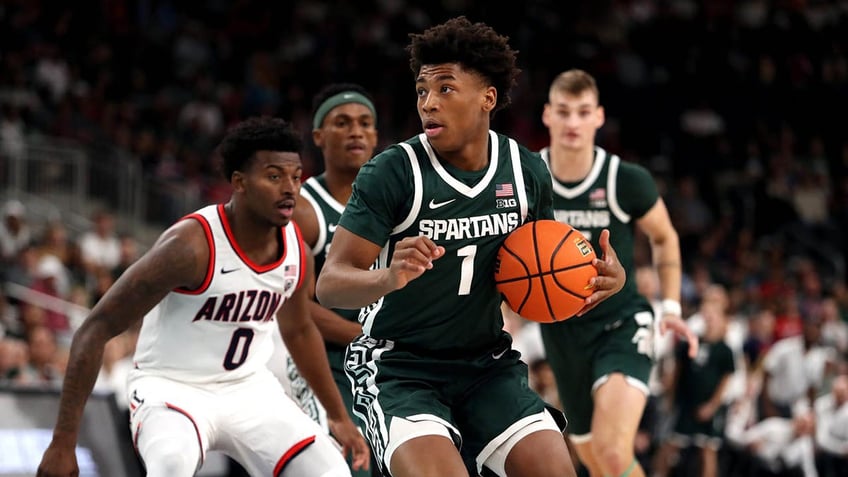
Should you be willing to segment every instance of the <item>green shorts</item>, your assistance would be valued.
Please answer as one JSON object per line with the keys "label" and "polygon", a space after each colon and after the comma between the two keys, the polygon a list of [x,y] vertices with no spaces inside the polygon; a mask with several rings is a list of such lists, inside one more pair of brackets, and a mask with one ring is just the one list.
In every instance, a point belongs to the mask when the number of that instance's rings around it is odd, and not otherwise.
{"label": "green shorts", "polygon": [[685,407],[681,406],[677,413],[673,432],[670,440],[677,446],[681,448],[691,445],[718,450],[723,440],[727,410],[726,406],[720,406],[712,417],[706,421],[699,421],[696,416],[697,408],[689,406]]}
{"label": "green shorts", "polygon": [[[400,435],[409,423],[439,423],[457,446],[466,462],[473,462],[511,436],[506,431],[519,422],[544,413],[546,406],[539,396],[528,387],[528,367],[518,359],[520,354],[511,348],[511,339],[504,333],[504,339],[494,347],[471,357],[448,357],[433,353],[403,349],[390,341],[361,336],[350,344],[346,357],[346,372],[354,382],[354,412],[366,422],[366,435],[378,461],[387,470],[391,453],[406,436]],[[558,424],[564,427],[564,420]]]}
{"label": "green shorts", "polygon": [[560,399],[569,422],[569,433],[578,436],[590,434],[593,409],[593,392],[612,373],[619,372],[630,378],[631,383],[648,393],[647,383],[653,362],[653,311],[646,307],[633,310],[616,318],[596,319],[590,316],[542,325],[541,332],[547,359],[555,376]]}

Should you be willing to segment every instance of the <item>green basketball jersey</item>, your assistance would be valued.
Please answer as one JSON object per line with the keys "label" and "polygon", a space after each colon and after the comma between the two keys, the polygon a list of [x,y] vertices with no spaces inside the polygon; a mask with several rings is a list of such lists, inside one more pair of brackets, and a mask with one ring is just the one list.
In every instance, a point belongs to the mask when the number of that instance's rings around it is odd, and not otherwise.
{"label": "green basketball jersey", "polygon": [[538,154],[528,150],[508,137],[489,131],[490,154],[488,167],[480,171],[462,171],[440,161],[423,134],[389,148],[363,166],[353,186],[353,193],[340,220],[340,226],[384,248],[378,261],[380,267],[388,267],[396,243],[404,238],[424,235],[445,248],[445,255],[434,261],[432,268],[400,290],[394,291],[363,310],[362,322],[365,334],[374,338],[391,340],[414,349],[472,354],[497,342],[503,335],[503,322],[499,306],[502,299],[494,284],[494,266],[498,250],[507,235],[526,221],[541,218],[552,218],[550,174]]}
{"label": "green basketball jersey", "polygon": [[[304,182],[301,189],[301,196],[309,202],[315,211],[319,226],[319,235],[315,245],[312,250],[315,261],[315,275],[317,276],[323,267],[334,234],[345,206],[336,200],[327,189],[325,176],[323,174],[311,177]],[[351,321],[356,321],[360,310],[333,309],[336,313]]]}
{"label": "green basketball jersey", "polygon": [[[316,243],[312,250],[315,261],[315,272],[317,276],[324,264],[335,231],[344,208],[343,204],[339,203],[327,190],[325,177],[322,175],[311,177],[304,182],[301,189],[301,197],[311,204],[315,212],[318,223],[319,233]],[[337,365],[340,370],[345,347],[330,342],[326,342],[327,351],[338,351],[338,356],[331,356],[332,364]],[[347,320],[357,322],[360,310],[343,309],[333,309],[333,311]]]}
{"label": "green basketball jersey", "polygon": [[[627,275],[625,285],[621,291],[601,303],[595,308],[581,317],[576,317],[571,320],[596,320],[600,318],[611,319],[619,316],[619,312],[629,312],[634,304],[647,306],[647,300],[638,294],[635,279],[635,269],[633,261],[634,247],[635,221],[646,213],[657,202],[659,195],[654,181],[650,173],[640,165],[621,161],[618,156],[609,154],[602,148],[596,146],[593,166],[589,174],[581,181],[574,183],[564,183],[553,179],[553,207],[556,220],[567,223],[583,233],[600,255],[601,251],[599,240],[600,233],[605,228],[610,229],[610,240]],[[544,162],[549,165],[549,148],[540,151]]]}

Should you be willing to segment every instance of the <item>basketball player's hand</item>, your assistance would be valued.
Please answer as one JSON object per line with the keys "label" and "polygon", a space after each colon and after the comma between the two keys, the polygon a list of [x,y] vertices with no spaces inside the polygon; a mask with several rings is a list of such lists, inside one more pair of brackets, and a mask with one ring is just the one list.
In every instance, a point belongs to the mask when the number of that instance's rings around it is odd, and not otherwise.
{"label": "basketball player's hand", "polygon": [[361,433],[350,418],[340,420],[328,419],[328,426],[331,434],[342,446],[342,453],[346,458],[349,452],[352,456],[351,462],[353,470],[368,470],[370,466],[370,453],[368,445]]}
{"label": "basketball player's hand", "polygon": [[429,238],[422,236],[404,238],[396,244],[389,268],[389,279],[393,290],[401,289],[410,281],[420,276],[426,271],[433,267],[433,261],[443,256],[445,252],[444,247],[438,246]]}
{"label": "basketball player's hand", "polygon": [[598,276],[591,279],[589,284],[594,290],[592,294],[585,299],[584,305],[576,316],[580,316],[595,307],[599,303],[613,295],[622,289],[626,280],[626,273],[618,258],[616,253],[611,244],[609,238],[610,233],[608,229],[604,229],[601,233],[599,239],[601,250],[600,258],[594,258],[593,263],[598,272]]}
{"label": "basketball player's hand", "polygon": [[75,454],[75,447],[59,446],[52,444],[46,450],[37,471],[37,477],[75,477],[79,475],[79,470]]}
{"label": "basketball player's hand", "polygon": [[679,336],[684,337],[688,343],[688,356],[694,359],[697,355],[699,347],[699,341],[696,335],[687,325],[679,315],[664,313],[660,322],[660,334],[663,335],[669,330],[673,331]]}

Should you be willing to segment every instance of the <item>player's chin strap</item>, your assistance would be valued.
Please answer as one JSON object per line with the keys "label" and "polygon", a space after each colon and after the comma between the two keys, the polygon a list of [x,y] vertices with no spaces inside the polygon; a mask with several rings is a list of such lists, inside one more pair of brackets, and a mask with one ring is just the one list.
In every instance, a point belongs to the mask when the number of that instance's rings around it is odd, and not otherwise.
{"label": "player's chin strap", "polygon": [[636,467],[637,463],[638,463],[635,457],[633,461],[627,469],[619,476],[617,477],[626,477],[630,476],[630,475]]}

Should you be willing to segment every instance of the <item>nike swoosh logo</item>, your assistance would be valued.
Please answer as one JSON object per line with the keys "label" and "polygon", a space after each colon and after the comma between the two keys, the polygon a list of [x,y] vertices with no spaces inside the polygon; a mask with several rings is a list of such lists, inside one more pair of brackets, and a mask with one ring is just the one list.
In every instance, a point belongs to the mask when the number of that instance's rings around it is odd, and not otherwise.
{"label": "nike swoosh logo", "polygon": [[496,360],[500,359],[508,350],[509,349],[505,349],[498,353],[492,353],[492,358]]}
{"label": "nike swoosh logo", "polygon": [[223,274],[226,274],[239,270],[240,267],[238,267],[231,269],[226,269],[222,267],[220,271],[222,275]]}
{"label": "nike swoosh logo", "polygon": [[449,204],[455,201],[457,199],[454,199],[456,198],[441,202],[435,202],[433,198],[429,203],[429,208],[432,209],[436,209]]}
{"label": "nike swoosh logo", "polygon": [[337,224],[329,224],[328,227],[328,231],[331,233],[335,233],[336,230],[338,226]]}

